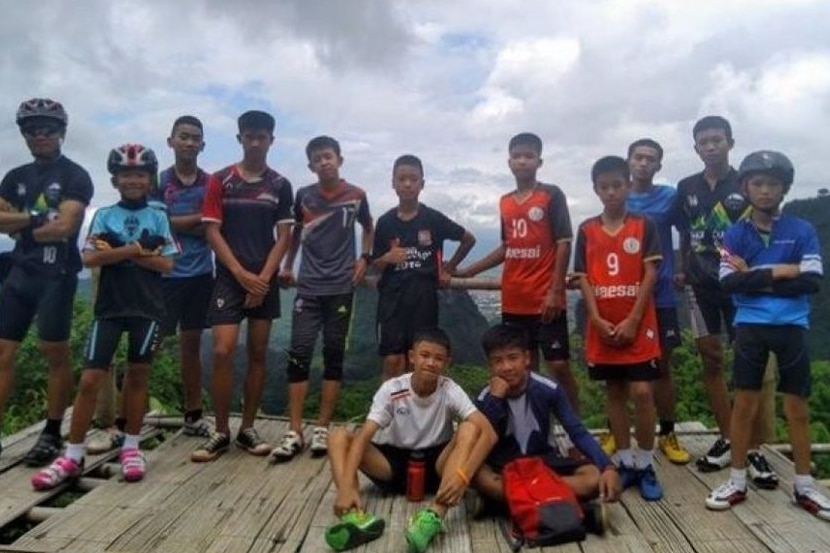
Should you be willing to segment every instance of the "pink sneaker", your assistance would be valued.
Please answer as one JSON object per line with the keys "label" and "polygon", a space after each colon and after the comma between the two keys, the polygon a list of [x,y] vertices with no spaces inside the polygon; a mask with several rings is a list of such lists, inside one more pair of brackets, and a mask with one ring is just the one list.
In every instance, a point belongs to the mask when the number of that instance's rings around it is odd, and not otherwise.
{"label": "pink sneaker", "polygon": [[39,471],[32,476],[31,482],[35,490],[44,491],[52,489],[63,483],[79,478],[83,470],[83,460],[79,463],[67,457],[61,456],[56,459],[46,468]]}
{"label": "pink sneaker", "polygon": [[125,481],[130,482],[135,482],[143,479],[146,473],[146,460],[140,450],[136,448],[130,448],[128,449],[122,449],[119,457],[120,459],[122,475]]}

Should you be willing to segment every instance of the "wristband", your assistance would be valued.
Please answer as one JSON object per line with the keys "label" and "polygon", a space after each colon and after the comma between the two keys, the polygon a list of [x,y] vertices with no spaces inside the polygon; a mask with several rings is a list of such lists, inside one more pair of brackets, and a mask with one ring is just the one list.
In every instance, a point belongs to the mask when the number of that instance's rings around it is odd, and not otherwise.
{"label": "wristband", "polygon": [[612,463],[603,468],[602,472],[604,473],[610,471],[618,472],[616,471],[618,470],[617,467]]}
{"label": "wristband", "polygon": [[469,478],[461,468],[462,467],[458,467],[456,470],[457,475],[461,478],[466,487],[470,485],[470,480]]}
{"label": "wristband", "polygon": [[370,263],[372,259],[372,255],[369,253],[363,253],[360,255],[360,259],[362,259],[366,261],[368,263]]}

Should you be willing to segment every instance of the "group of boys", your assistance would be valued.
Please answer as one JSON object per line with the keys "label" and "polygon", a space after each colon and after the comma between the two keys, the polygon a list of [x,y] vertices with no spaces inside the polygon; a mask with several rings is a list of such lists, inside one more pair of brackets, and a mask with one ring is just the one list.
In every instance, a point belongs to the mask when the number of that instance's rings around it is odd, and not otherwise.
{"label": "group of boys", "polygon": [[[502,242],[491,254],[452,275],[468,278],[502,263],[502,323],[489,329],[482,340],[491,378],[471,406],[442,371],[449,365],[450,345],[440,331],[417,333],[408,356],[413,373],[387,380],[376,393],[366,422],[354,435],[342,430],[333,435],[329,454],[337,495],[334,508],[338,521],[325,532],[328,545],[342,551],[380,537],[386,524],[367,510],[359,491],[358,470],[384,490],[402,492],[406,482],[406,461],[414,450],[427,454],[428,486],[436,493],[430,506],[417,512],[404,532],[410,551],[423,552],[441,528],[444,515],[471,486],[485,502],[505,502],[501,469],[512,460],[526,455],[543,456],[547,465],[563,476],[581,500],[615,501],[626,487],[637,485],[644,500],[658,500],[664,495],[653,468],[656,416],[660,418],[659,446],[669,460],[682,465],[691,459],[674,432],[675,398],[669,365],[672,351],[680,342],[675,286],[687,291],[695,336],[708,374],[704,381],[715,411],[721,402],[727,414],[716,417],[722,435],[696,465],[702,472],[732,466],[728,481],[711,492],[704,502],[709,509],[723,510],[746,499],[747,472],[759,489],[775,488],[779,480],[758,448],[760,438],[752,435],[769,356],[776,355],[795,462],[794,503],[823,520],[830,520],[830,503],[809,473],[808,397],[810,378],[805,336],[809,311],[808,295],[817,292],[823,269],[815,232],[808,222],[781,214],[780,206],[795,176],[791,161],[778,152],[758,151],[746,157],[737,172],[727,159],[734,143],[729,122],[714,115],[697,121],[692,134],[705,170],[682,181],[677,190],[652,182],[661,165],[664,150],[651,138],[631,143],[627,158],[608,156],[596,161],[591,172],[593,187],[603,206],[602,213],[581,223],[577,235],[572,283],[581,290],[589,321],[585,349],[589,378],[605,381],[610,432],[601,448],[579,420],[576,390],[570,371],[564,296],[572,236],[565,196],[558,187],[537,182],[536,173],[541,164],[542,141],[533,134],[519,134],[510,141],[508,164],[516,180],[516,189],[500,199]],[[730,413],[719,335],[723,327],[731,334],[734,325],[736,359],[734,370],[735,401]],[[550,442],[552,413],[574,447],[565,454]],[[673,259],[672,226],[680,232],[682,265],[676,274]],[[540,349],[549,366],[551,380],[531,370]],[[632,450],[626,402],[633,399],[636,451]],[[453,437],[447,429],[453,419],[462,421]]]}
{"label": "group of boys", "polygon": [[[385,490],[402,491],[411,452],[422,453],[434,501],[412,518],[405,534],[411,551],[424,552],[439,531],[447,509],[460,503],[469,485],[490,501],[504,501],[500,469],[517,456],[538,455],[563,476],[582,500],[615,501],[623,489],[636,485],[645,500],[659,500],[663,493],[653,468],[656,412],[660,419],[659,446],[670,461],[684,464],[691,459],[674,434],[674,395],[668,359],[679,338],[674,285],[685,287],[705,368],[705,382],[722,435],[698,465],[704,471],[732,465],[730,479],[707,497],[707,508],[724,509],[746,498],[747,473],[760,488],[778,484],[749,429],[759,406],[761,381],[770,353],[777,354],[796,467],[794,502],[821,518],[830,519],[830,504],[810,477],[806,398],[809,393],[809,363],[804,340],[809,310],[808,295],[817,291],[822,268],[815,232],[808,223],[780,214],[779,207],[793,180],[793,165],[780,152],[753,152],[736,172],[727,161],[733,142],[730,124],[721,117],[704,117],[693,128],[695,147],[706,167],[674,188],[652,183],[662,161],[662,147],[648,138],[630,144],[627,159],[608,155],[594,163],[590,177],[604,210],[578,226],[573,274],[568,275],[573,234],[565,195],[559,187],[537,182],[543,142],[528,132],[510,139],[508,164],[517,187],[500,199],[501,245],[464,269],[459,266],[476,241],[470,232],[418,200],[425,183],[422,162],[409,154],[394,161],[392,181],[400,202],[373,224],[365,192],[339,176],[343,158],[338,141],[323,135],[310,141],[305,151],[316,182],[293,192],[289,181],[267,165],[276,122],[268,112],[248,111],[237,119],[243,160],[210,175],[196,165],[205,141],[201,121],[189,115],[175,120],[168,142],[176,158],[157,183],[158,160],[152,150],[132,143],[111,150],[107,165],[121,201],[96,213],[81,255],[74,247],[93,188],[87,173],[60,153],[68,118],[59,102],[37,98],[21,104],[16,119],[35,161],[8,173],[0,185],[0,230],[17,240],[0,297],[0,414],[10,394],[15,354],[33,319],[37,319],[40,347],[49,365],[48,420],[26,463],[44,468],[31,478],[36,489],[49,489],[82,473],[85,435],[122,332],[129,334],[128,364],[113,445],[119,445],[123,476],[128,482],[142,479],[147,463],[138,447],[150,365],[159,337],[180,331],[182,377],[185,395],[184,433],[207,438],[190,456],[194,462],[213,461],[229,448],[234,356],[242,320],[248,319],[247,366],[236,446],[277,463],[288,461],[306,449],[302,418],[315,342],[323,334],[323,381],[319,416],[311,431],[311,455],[329,455],[337,495],[334,508],[339,521],[325,533],[332,548],[345,550],[380,536],[384,523],[366,511],[359,492],[358,469]],[[482,338],[491,380],[473,402],[444,373],[450,362],[451,344],[438,325],[437,287],[453,277],[471,277],[502,263],[502,321]],[[341,384],[354,289],[370,268],[380,273],[377,330],[384,380],[364,425],[355,433],[328,430]],[[274,449],[253,428],[265,378],[267,348],[273,320],[280,315],[279,284],[296,286],[288,361],[290,427]],[[605,381],[610,434],[601,447],[580,422],[577,386],[570,367],[566,288],[580,288],[588,316],[585,351],[590,379]],[[101,278],[67,445],[62,455],[61,420],[72,381],[68,339],[77,274],[82,265],[101,268]],[[215,427],[202,415],[199,354],[202,330],[210,325],[213,337],[211,390]],[[722,324],[735,335],[735,402],[730,416],[719,335]],[[550,443],[551,412],[567,434],[565,453]],[[681,231],[682,272],[674,274],[671,226]],[[627,401],[633,401],[636,450],[631,447]],[[448,262],[441,255],[446,239],[461,243]],[[533,373],[540,352],[552,378]],[[354,224],[362,227],[358,256]],[[302,258],[296,278],[292,269],[299,252]]]}

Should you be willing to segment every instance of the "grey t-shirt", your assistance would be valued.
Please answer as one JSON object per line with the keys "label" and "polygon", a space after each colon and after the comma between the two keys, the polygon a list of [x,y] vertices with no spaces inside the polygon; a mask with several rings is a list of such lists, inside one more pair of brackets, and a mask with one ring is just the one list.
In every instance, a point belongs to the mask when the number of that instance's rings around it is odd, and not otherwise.
{"label": "grey t-shirt", "polygon": [[351,282],[356,258],[354,225],[357,220],[362,226],[371,225],[372,221],[365,192],[360,188],[342,180],[333,191],[324,191],[319,184],[304,186],[297,191],[294,207],[295,223],[302,226],[301,243],[301,262],[297,278],[298,294],[320,296],[350,293],[353,287]]}

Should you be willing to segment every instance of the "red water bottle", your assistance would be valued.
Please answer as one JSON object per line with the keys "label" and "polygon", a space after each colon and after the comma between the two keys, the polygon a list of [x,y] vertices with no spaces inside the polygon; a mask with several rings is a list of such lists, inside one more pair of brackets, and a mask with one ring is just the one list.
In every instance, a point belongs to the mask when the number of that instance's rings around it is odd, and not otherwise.
{"label": "red water bottle", "polygon": [[411,453],[408,463],[406,495],[408,501],[413,502],[419,502],[423,500],[425,488],[425,468],[424,457],[422,453],[417,451]]}

